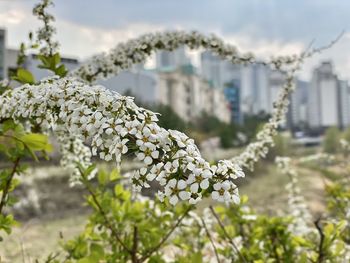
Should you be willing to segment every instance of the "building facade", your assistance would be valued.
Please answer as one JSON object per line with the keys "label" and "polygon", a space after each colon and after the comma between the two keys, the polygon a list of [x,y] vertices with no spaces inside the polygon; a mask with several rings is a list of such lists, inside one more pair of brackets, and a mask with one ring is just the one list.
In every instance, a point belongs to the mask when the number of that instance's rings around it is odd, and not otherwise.
{"label": "building facade", "polygon": [[156,52],[156,67],[157,69],[161,69],[168,68],[175,69],[184,65],[192,64],[186,53],[185,47],[183,46],[173,51],[160,51]]}
{"label": "building facade", "polygon": [[241,124],[243,123],[243,115],[241,114],[241,110],[240,105],[241,107],[240,96],[240,81],[239,79],[235,79],[230,82],[226,84],[225,90],[224,90],[227,101],[228,99],[230,109],[231,121],[232,123]]}
{"label": "building facade", "polygon": [[0,29],[0,80],[6,78],[7,74],[6,69],[6,58],[5,60],[6,52],[6,30],[2,29]]}
{"label": "building facade", "polygon": [[158,86],[159,102],[165,105],[169,105],[182,119],[189,121],[198,117],[204,112],[216,117],[222,121],[227,123],[230,122],[230,113],[227,100],[222,90],[213,88],[208,82],[187,68],[182,68],[174,71],[165,71],[159,72],[159,84]]}
{"label": "building facade", "polygon": [[308,124],[311,129],[320,130],[332,126],[340,126],[339,92],[339,82],[337,77],[333,71],[333,67],[331,63],[327,61],[328,62],[323,62],[320,66],[315,69],[313,73],[311,83],[308,94]]}

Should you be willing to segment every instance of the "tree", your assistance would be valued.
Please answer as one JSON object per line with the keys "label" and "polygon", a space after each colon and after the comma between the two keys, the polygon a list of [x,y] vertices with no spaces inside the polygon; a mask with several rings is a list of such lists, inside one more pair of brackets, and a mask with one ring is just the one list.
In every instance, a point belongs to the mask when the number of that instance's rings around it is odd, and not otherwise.
{"label": "tree", "polygon": [[335,153],[339,151],[340,147],[340,134],[341,136],[339,129],[336,127],[331,127],[327,129],[324,136],[323,147],[323,148],[326,153]]}

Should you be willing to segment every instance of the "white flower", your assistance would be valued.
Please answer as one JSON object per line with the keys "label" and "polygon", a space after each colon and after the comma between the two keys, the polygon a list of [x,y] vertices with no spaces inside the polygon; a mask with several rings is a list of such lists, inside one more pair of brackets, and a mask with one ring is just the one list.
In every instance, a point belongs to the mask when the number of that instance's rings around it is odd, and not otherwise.
{"label": "white flower", "polygon": [[216,183],[213,185],[214,191],[211,193],[212,199],[221,202],[227,202],[230,200],[231,196],[228,190],[230,189],[230,183],[227,181],[225,181],[221,183]]}
{"label": "white flower", "polygon": [[174,179],[169,180],[168,184],[165,187],[165,195],[169,197],[169,200],[170,204],[175,205],[176,205],[179,200],[179,198],[182,200],[186,200],[190,199],[190,193],[184,190],[187,186],[186,182],[183,180],[181,180],[177,181],[177,180],[173,178]]}

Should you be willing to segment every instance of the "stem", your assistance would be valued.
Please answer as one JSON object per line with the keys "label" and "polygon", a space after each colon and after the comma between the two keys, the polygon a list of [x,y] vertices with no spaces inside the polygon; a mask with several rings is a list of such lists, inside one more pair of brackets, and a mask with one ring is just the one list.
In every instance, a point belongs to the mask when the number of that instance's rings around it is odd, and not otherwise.
{"label": "stem", "polygon": [[134,263],[138,263],[139,261],[137,257],[138,243],[138,230],[137,226],[134,226],[133,243],[132,254],[131,252],[132,262]]}
{"label": "stem", "polygon": [[277,263],[280,263],[281,261],[279,257],[276,245],[276,237],[274,236],[271,237],[271,241],[273,248],[273,253]]}
{"label": "stem", "polygon": [[325,236],[323,232],[323,230],[320,224],[321,218],[318,218],[314,223],[314,224],[316,227],[320,236],[320,240],[318,248],[318,257],[316,262],[318,263],[322,263],[324,260],[324,254],[323,247]]}
{"label": "stem", "polygon": [[0,216],[2,213],[2,211],[5,206],[8,194],[9,194],[9,192],[12,180],[16,172],[19,165],[20,157],[19,157],[14,161],[14,165],[12,170],[11,173],[7,179],[4,189],[2,193],[2,195],[0,203]]}
{"label": "stem", "polygon": [[158,250],[168,239],[174,231],[180,224],[185,217],[186,217],[188,213],[192,208],[194,206],[189,206],[186,210],[169,231],[161,240],[156,246],[152,248],[147,252],[145,254],[140,260],[140,262],[142,262],[149,258],[152,254]]}
{"label": "stem", "polygon": [[232,245],[236,252],[239,257],[240,257],[241,261],[247,263],[247,261],[244,257],[240,252],[238,248],[230,236],[227,232],[224,225],[217,214],[216,213],[212,206],[209,207],[212,213],[216,219],[220,227],[223,231],[224,234],[231,245]]}
{"label": "stem", "polygon": [[208,237],[214,250],[215,255],[218,263],[221,263],[217,250],[217,249],[211,236],[209,231],[203,218],[201,218],[202,223]]}
{"label": "stem", "polygon": [[97,208],[99,212],[103,217],[105,222],[105,226],[112,232],[117,242],[118,242],[131,256],[132,252],[126,245],[122,240],[118,232],[115,228],[110,222],[106,212],[104,210],[99,202],[96,194],[93,190],[92,187],[88,181],[84,178],[83,174],[81,174],[83,180],[82,180],[88,191],[92,197],[93,201]]}

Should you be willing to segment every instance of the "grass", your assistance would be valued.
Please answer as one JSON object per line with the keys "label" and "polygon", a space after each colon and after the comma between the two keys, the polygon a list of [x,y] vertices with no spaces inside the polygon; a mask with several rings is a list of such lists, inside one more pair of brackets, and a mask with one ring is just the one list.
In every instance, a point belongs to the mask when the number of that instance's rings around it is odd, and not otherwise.
{"label": "grass", "polygon": [[[248,204],[260,212],[266,212],[270,214],[279,214],[286,210],[288,206],[287,202],[288,194],[285,187],[289,180],[288,176],[282,174],[274,165],[265,162],[263,173],[256,172],[252,179],[247,178],[247,183],[242,185],[240,188],[240,195],[247,195],[249,198]],[[327,180],[320,172],[314,171],[304,168],[298,168],[299,180],[299,186],[301,190],[301,193],[305,198],[311,210],[314,214],[318,214],[324,210],[324,185]]]}

